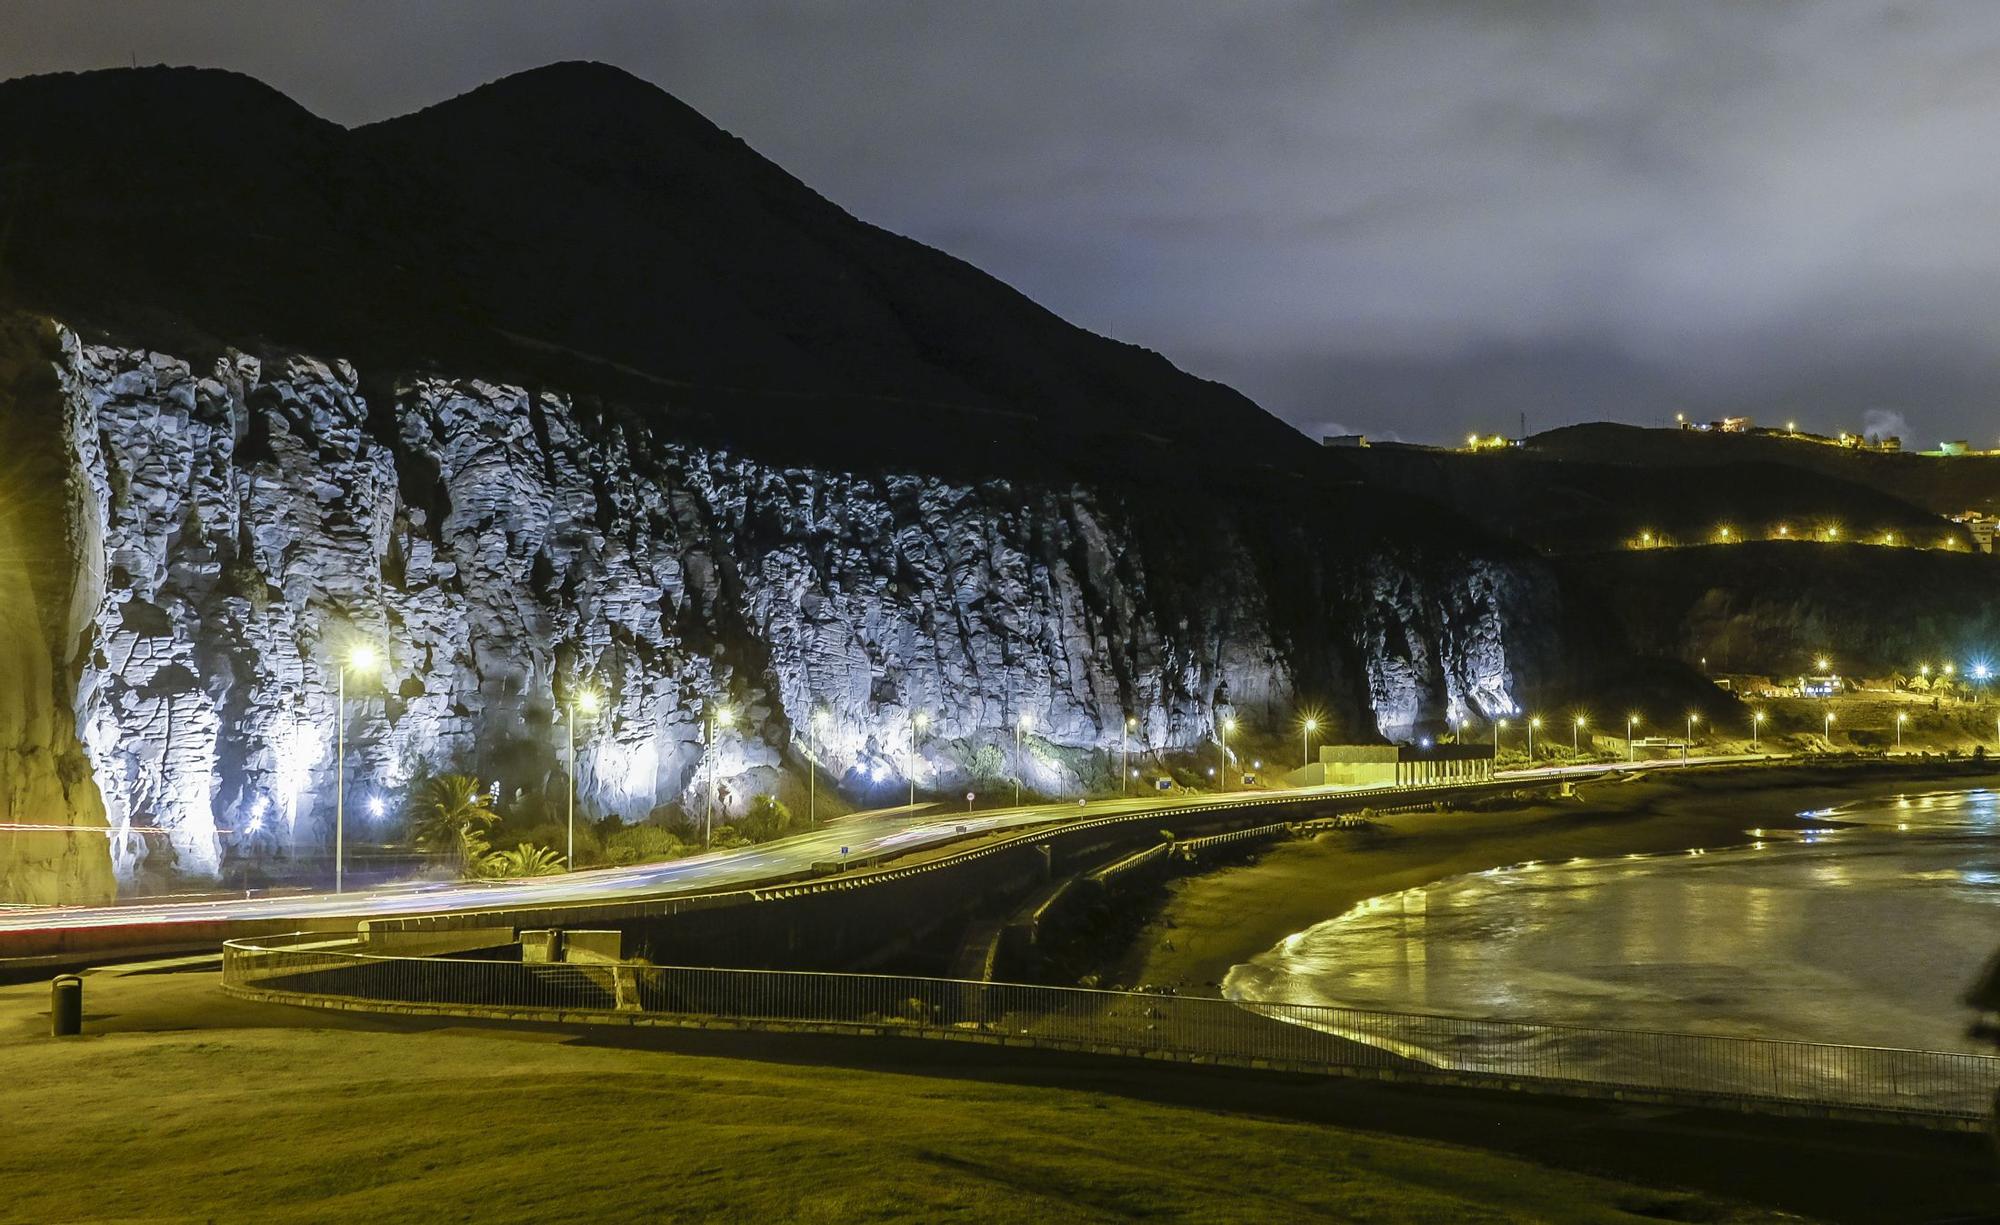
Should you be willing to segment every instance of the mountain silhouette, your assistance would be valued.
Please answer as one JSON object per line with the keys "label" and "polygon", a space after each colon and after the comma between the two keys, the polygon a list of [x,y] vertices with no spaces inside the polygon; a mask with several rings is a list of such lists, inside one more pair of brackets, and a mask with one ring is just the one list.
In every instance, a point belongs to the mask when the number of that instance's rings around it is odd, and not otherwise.
{"label": "mountain silhouette", "polygon": [[1160,355],[1076,328],[972,265],[854,218],[664,91],[608,65],[564,62],[506,78],[415,113],[350,130],[319,118],[255,79],[211,69],[143,68],[31,77],[0,83],[0,295],[8,303],[180,351],[292,349],[351,359],[377,377],[431,371],[553,384],[639,407],[685,435],[831,457],[974,464],[1299,466],[1313,461],[1310,443],[1234,390],[1180,371]]}

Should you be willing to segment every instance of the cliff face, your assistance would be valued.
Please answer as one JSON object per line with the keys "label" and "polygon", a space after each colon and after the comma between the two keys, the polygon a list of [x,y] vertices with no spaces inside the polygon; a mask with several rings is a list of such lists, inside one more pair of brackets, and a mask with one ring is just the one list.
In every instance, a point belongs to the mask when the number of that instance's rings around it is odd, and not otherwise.
{"label": "cliff face", "polygon": [[[1271,543],[1254,523],[1215,522],[1199,540],[1122,496],[1087,487],[802,470],[666,440],[641,422],[563,395],[466,379],[420,378],[368,393],[345,362],[229,355],[204,371],[157,352],[89,344],[64,330],[52,366],[78,505],[79,572],[101,574],[75,693],[76,725],[104,796],[120,878],[159,868],[212,877],[236,859],[275,861],[309,854],[331,841],[335,731],[345,717],[348,820],[365,829],[375,799],[392,812],[422,769],[472,769],[511,790],[541,788],[562,765],[561,707],[586,685],[604,693],[604,710],[577,726],[581,804],[634,817],[674,801],[698,811],[713,778],[728,809],[801,770],[808,741],[853,798],[892,803],[913,767],[918,788],[955,792],[1023,775],[1030,789],[1058,794],[1113,777],[1128,715],[1135,749],[1194,749],[1232,709],[1281,734],[1299,697],[1326,705],[1335,735],[1406,735],[1422,721],[1512,711],[1525,672],[1548,666],[1561,609],[1540,571],[1388,538],[1343,542],[1339,526],[1308,525]],[[387,656],[386,676],[348,676],[346,711],[337,710],[339,659],[363,642]],[[704,710],[725,704],[736,720],[705,747]],[[1031,725],[1016,761],[1015,726]]]}
{"label": "cliff face", "polygon": [[80,491],[64,440],[55,376],[55,332],[45,325],[11,319],[0,323],[0,900],[40,904],[105,900],[114,894],[105,811],[72,718],[78,664],[73,655],[96,601],[96,572],[72,565],[71,558],[99,551],[78,512]]}

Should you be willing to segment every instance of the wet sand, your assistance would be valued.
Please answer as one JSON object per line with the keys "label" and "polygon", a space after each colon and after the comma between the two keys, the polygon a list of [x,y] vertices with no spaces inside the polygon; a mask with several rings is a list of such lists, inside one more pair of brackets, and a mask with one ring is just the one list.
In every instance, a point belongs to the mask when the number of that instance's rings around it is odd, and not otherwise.
{"label": "wet sand", "polygon": [[1501,811],[1456,811],[1378,816],[1370,826],[1277,845],[1253,862],[1180,878],[1124,957],[1113,965],[1107,982],[1174,988],[1183,994],[1215,995],[1228,969],[1271,948],[1287,936],[1342,913],[1368,898],[1475,871],[1525,862],[1715,848],[1745,843],[1747,828],[1794,829],[1823,824],[1797,814],[1876,795],[2000,785],[2000,770],[1940,762],[1764,766],[1677,774],[1671,766],[1628,781],[1584,784],[1576,798],[1543,800]]}

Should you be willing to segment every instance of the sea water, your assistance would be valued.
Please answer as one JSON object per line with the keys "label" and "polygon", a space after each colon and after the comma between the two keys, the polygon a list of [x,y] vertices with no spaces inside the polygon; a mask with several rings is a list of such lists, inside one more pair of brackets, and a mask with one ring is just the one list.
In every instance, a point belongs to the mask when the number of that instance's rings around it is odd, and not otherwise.
{"label": "sea water", "polygon": [[1521,864],[1378,897],[1298,934],[1229,973],[1222,987],[1230,998],[1604,1027],[1992,1053],[1965,1033],[1973,1015],[1960,998],[2000,943],[2000,792],[1971,790],[1882,797],[1810,814],[1837,826],[1806,832],[1745,829],[1741,847],[1666,855]]}

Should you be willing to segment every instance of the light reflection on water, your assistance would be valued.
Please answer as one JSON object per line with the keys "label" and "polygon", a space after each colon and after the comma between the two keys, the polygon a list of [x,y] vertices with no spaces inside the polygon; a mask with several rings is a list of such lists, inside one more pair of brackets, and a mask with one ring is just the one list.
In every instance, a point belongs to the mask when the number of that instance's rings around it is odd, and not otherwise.
{"label": "light reflection on water", "polygon": [[1858,826],[1795,836],[1769,829],[1755,845],[1707,852],[1542,864],[1478,873],[1374,899],[1292,937],[1229,974],[1223,990],[1235,998],[1564,1023],[1948,1050],[1991,1051],[1964,1036],[1971,1015],[1959,998],[2000,941],[2000,794],[1981,790],[1871,800],[1813,815]]}

